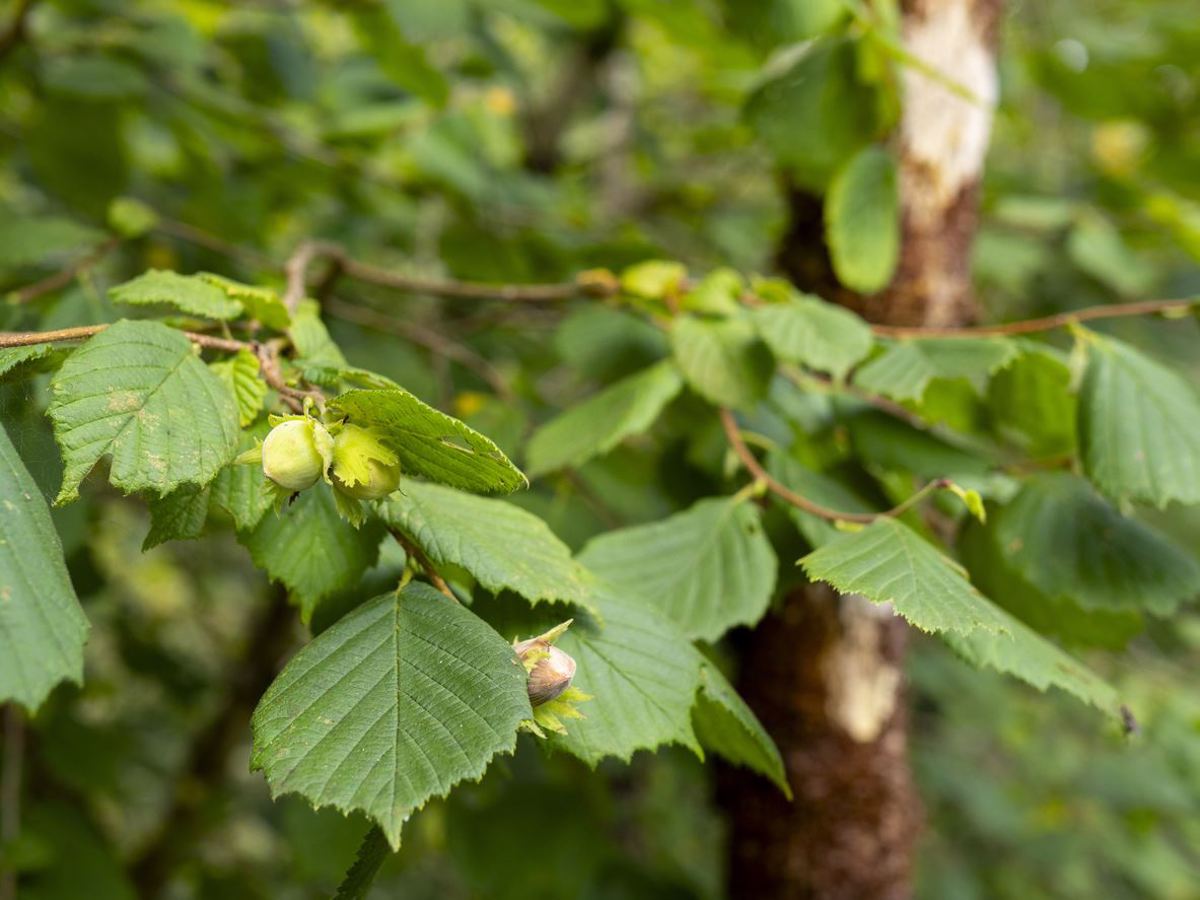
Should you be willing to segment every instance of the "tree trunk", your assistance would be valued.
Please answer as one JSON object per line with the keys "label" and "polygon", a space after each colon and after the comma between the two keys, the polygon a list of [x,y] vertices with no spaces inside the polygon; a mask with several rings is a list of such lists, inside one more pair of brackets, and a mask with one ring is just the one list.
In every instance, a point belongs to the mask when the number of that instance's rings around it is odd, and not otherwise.
{"label": "tree trunk", "polygon": [[[794,593],[750,635],[738,688],[778,743],[796,799],[790,804],[764,781],[739,770],[723,770],[718,789],[732,820],[728,895],[769,900],[902,900],[911,896],[915,846],[922,814],[908,763],[908,717],[902,669],[908,627],[886,607],[815,584]],[[974,96],[968,101],[939,82],[908,67],[904,73],[904,111],[896,140],[899,158],[902,228],[901,260],[890,287],[876,296],[858,297],[838,286],[820,239],[823,232],[820,199],[793,190],[790,199],[791,222],[780,248],[778,264],[798,285],[856,309],[871,321],[900,325],[957,325],[976,317],[969,276],[970,247],[977,223],[977,197],[996,95],[995,48],[1001,0],[905,0],[903,28],[906,48]]]}

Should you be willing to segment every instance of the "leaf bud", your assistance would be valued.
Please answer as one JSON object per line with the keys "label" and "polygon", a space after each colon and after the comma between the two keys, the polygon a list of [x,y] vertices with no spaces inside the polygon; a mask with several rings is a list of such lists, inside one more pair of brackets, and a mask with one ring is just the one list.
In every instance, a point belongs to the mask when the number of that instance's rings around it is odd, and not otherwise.
{"label": "leaf bud", "polygon": [[387,496],[398,488],[401,472],[398,458],[373,429],[346,424],[338,432],[334,439],[332,477],[334,486],[345,494],[359,500],[376,500]]}
{"label": "leaf bud", "polygon": [[311,419],[288,419],[277,425],[269,432],[262,445],[262,467],[265,475],[282,488],[292,491],[301,491],[310,487],[320,479],[325,468],[325,462],[318,448],[315,429],[324,427]]}

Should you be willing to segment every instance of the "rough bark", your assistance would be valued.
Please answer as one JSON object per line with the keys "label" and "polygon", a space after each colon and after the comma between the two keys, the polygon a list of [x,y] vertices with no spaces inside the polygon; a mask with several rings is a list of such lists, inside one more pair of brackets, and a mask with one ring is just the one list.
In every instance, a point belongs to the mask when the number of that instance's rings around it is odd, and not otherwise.
{"label": "rough bark", "polygon": [[[728,895],[766,900],[904,900],[912,895],[912,873],[921,813],[908,762],[908,717],[902,669],[908,627],[887,608],[813,584],[794,593],[749,636],[738,687],[780,747],[796,800],[790,804],[762,780],[734,770],[723,770],[718,788],[732,820]],[[969,276],[970,248],[977,221],[977,199],[996,93],[994,50],[1001,0],[910,0],[904,4],[904,41],[909,50],[974,95],[971,101],[911,68],[904,72],[904,114],[896,136],[901,190],[902,248],[898,271],[886,292],[863,298],[838,286],[822,241],[821,198],[790,191],[791,222],[776,260],[797,285],[851,307],[875,322],[910,325],[957,325],[974,320],[975,310]]]}

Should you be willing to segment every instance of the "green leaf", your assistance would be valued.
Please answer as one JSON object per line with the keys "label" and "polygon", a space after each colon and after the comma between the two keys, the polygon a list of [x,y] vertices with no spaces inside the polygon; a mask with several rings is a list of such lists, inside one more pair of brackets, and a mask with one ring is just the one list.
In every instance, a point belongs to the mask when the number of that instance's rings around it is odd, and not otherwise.
{"label": "green leaf", "polygon": [[389,525],[401,529],[438,565],[456,565],[466,570],[482,585],[495,594],[508,588],[531,601],[571,601],[586,605],[589,589],[587,572],[572,559],[570,551],[539,517],[504,501],[479,497],[446,487],[404,479],[398,492],[380,506],[380,514]]}
{"label": "green leaf", "polygon": [[1001,546],[996,538],[996,521],[1004,512],[993,510],[988,527],[966,524],[955,547],[970,571],[972,582],[993,601],[1040,633],[1074,646],[1120,650],[1144,628],[1143,616],[1136,611],[1086,610],[1066,597],[1052,597],[1045,594],[1012,567],[1009,556],[1010,550]]}
{"label": "green leaf", "polygon": [[319,484],[300,493],[295,500],[277,513],[264,516],[253,531],[239,535],[256,565],[264,569],[272,579],[281,582],[299,598],[303,619],[308,619],[319,600],[356,582],[376,560],[383,531],[376,520],[370,520],[358,530],[345,523],[338,514],[331,488]]}
{"label": "green leaf", "polygon": [[556,644],[576,660],[578,671],[572,684],[593,698],[581,707],[585,718],[571,722],[566,735],[553,735],[550,740],[593,766],[607,756],[629,761],[635,751],[675,743],[701,753],[691,724],[691,711],[700,683],[700,655],[673,624],[639,598],[629,596],[616,586],[597,583],[592,599],[604,619],[598,622],[590,617],[580,617]]}
{"label": "green leaf", "polygon": [[872,145],[851,158],[834,176],[825,199],[826,238],[835,272],[841,283],[860,293],[874,293],[883,289],[890,282],[899,258],[900,242],[899,204],[896,169],[891,155],[881,147]]}
{"label": "green leaf", "polygon": [[1071,259],[1079,268],[1119,294],[1131,295],[1140,293],[1150,288],[1154,280],[1154,269],[1130,249],[1114,225],[1098,215],[1087,215],[1072,228],[1067,241],[1067,252]]}
{"label": "green leaf", "polygon": [[495,754],[514,750],[519,723],[533,717],[526,693],[526,676],[510,645],[477,616],[427,586],[413,582],[400,593],[380,596],[354,610],[300,651],[271,685],[253,715],[252,769],[264,771],[273,796],[297,792],[316,806],[332,805],[345,812],[360,810],[381,826],[393,848],[399,847],[402,824],[431,798],[443,796],[459,781],[480,778]]}
{"label": "green leaf", "polygon": [[763,339],[778,359],[803,365],[813,370],[827,372],[837,379],[842,380],[849,370],[869,353],[874,343],[873,335],[867,323],[850,311],[810,295],[798,295],[782,303],[773,303],[756,308],[752,314],[753,321]]}
{"label": "green leaf", "polygon": [[995,374],[989,383],[988,402],[992,415],[992,427],[1002,437],[1018,445],[1034,456],[1050,456],[1073,453],[1076,445],[1077,400],[1071,390],[1071,374],[1067,364],[1049,347],[1028,343],[1021,345],[1023,351],[1018,358]]}
{"label": "green leaf", "polygon": [[1179,375],[1124,344],[1111,338],[1089,337],[1088,360],[1080,393],[1079,429],[1082,458],[1087,476],[1110,497],[1151,502],[1162,508],[1173,499],[1185,504],[1200,503],[1200,400],[1190,385]]}
{"label": "green leaf", "polygon": [[647,260],[628,267],[620,274],[620,282],[622,290],[629,294],[649,299],[660,299],[679,289],[686,277],[686,268],[682,263],[662,260]]}
{"label": "green leaf", "polygon": [[680,308],[687,311],[715,315],[733,315],[739,310],[741,294],[745,287],[744,279],[736,270],[722,267],[711,271],[687,291],[680,303]]}
{"label": "green leaf", "polygon": [[741,498],[712,498],[700,501],[687,510],[660,521],[604,533],[588,543],[579,556],[580,562],[616,591],[649,604],[675,623],[687,637],[714,640],[735,625],[755,623],[766,610],[776,581],[777,561],[762,528],[759,508]]}
{"label": "green leaf", "polygon": [[420,475],[437,482],[476,493],[510,493],[527,485],[525,477],[492,441],[459,421],[433,408],[402,389],[352,390],[332,400],[328,408],[345,414],[357,425],[375,427],[396,453],[405,472]]}
{"label": "green leaf", "polygon": [[34,218],[11,218],[0,224],[0,270],[11,270],[43,263],[53,263],[88,250],[104,240],[104,233],[65,218],[53,217],[38,217]]}
{"label": "green leaf", "polygon": [[865,390],[898,400],[920,401],[932,380],[965,378],[981,393],[986,386],[988,377],[1014,360],[1019,352],[1015,342],[1000,338],[905,339],[894,343],[886,351],[863,366],[855,376],[854,383]]}
{"label": "green leaf", "polygon": [[135,306],[158,305],[168,306],[188,314],[219,320],[228,320],[236,318],[243,312],[241,303],[228,297],[225,293],[199,276],[185,276],[172,271],[152,269],[129,281],[110,288],[108,294],[114,302]]}
{"label": "green leaf", "polygon": [[316,302],[306,300],[300,304],[293,316],[289,332],[299,360],[306,365],[318,365],[336,369],[344,369],[349,367],[349,363],[340,349],[333,340],[320,316],[320,307]]}
{"label": "green leaf", "polygon": [[792,794],[778,748],[750,709],[717,668],[707,661],[701,668],[702,681],[693,715],[694,725],[702,745],[726,758],[730,762],[747,767],[769,778],[791,800]]}
{"label": "green leaf", "polygon": [[123,196],[118,196],[111,201],[106,212],[106,219],[110,228],[125,239],[135,239],[141,237],[156,227],[160,220],[158,215],[153,208],[135,198]]}
{"label": "green leaf", "polygon": [[249,285],[213,273],[201,271],[195,277],[221,290],[232,300],[241,304],[246,318],[257,320],[266,327],[278,330],[286,329],[291,323],[291,316],[277,292],[268,288]]}
{"label": "green leaf", "polygon": [[1093,671],[1009,614],[997,608],[995,612],[1007,633],[998,635],[978,630],[965,634],[947,632],[940,636],[969,662],[977,666],[986,666],[1016,677],[1044,692],[1050,685],[1062,689],[1080,700],[1117,719],[1121,719],[1121,707],[1116,690]]}
{"label": "green leaf", "polygon": [[5,429],[0,426],[0,701],[14,700],[33,713],[55,685],[66,679],[81,684],[83,673],[83,647],[89,627],[77,598],[64,562],[61,543],[53,525],[44,498],[17,453]]}
{"label": "green leaf", "polygon": [[736,408],[751,407],[765,396],[774,368],[774,360],[750,323],[742,319],[707,320],[686,316],[675,320],[671,332],[672,346],[676,362],[691,387],[703,397],[718,405]]}
{"label": "green leaf", "polygon": [[1018,495],[995,515],[995,540],[1014,569],[1051,598],[1066,598],[1087,610],[1147,610],[1158,615],[1170,615],[1183,602],[1200,594],[1200,562],[1150,526],[1122,515],[1093,490],[1086,481],[1069,473],[1041,474],[1026,481]]}
{"label": "green leaf", "polygon": [[60,349],[50,344],[31,345],[0,349],[0,381],[16,380],[34,373],[52,369],[68,355],[69,351]]}
{"label": "green leaf", "polygon": [[677,368],[668,360],[621,380],[563,413],[539,428],[530,439],[527,452],[529,476],[534,477],[561,468],[578,467],[592,458],[610,451],[626,438],[643,432],[651,427],[666,406],[682,389],[683,381]]}
{"label": "green leaf", "polygon": [[1120,713],[1113,690],[1090,670],[982,596],[967,580],[964,571],[905,525],[893,519],[881,519],[860,531],[844,535],[800,560],[811,579],[825,581],[843,593],[857,593],[876,603],[890,602],[897,613],[919,628],[939,635],[973,664],[986,665],[1019,678],[1043,690],[1052,684],[1112,715]]}
{"label": "green leaf", "polygon": [[240,426],[245,427],[252,423],[262,411],[267,392],[266,383],[259,377],[259,362],[256,356],[248,350],[241,350],[231,358],[210,364],[210,369],[226,384],[237,403]]}
{"label": "green leaf", "polygon": [[152,491],[164,496],[183,483],[206,484],[234,454],[238,433],[236,404],[223,383],[207,369],[183,334],[155,322],[122,320],[99,333],[72,354],[51,381],[52,399],[47,411],[63,454],[65,469],[58,504],[76,498],[81,480],[104,454],[111,454],[110,482],[126,492]]}
{"label": "green leaf", "polygon": [[861,79],[854,42],[843,37],[815,40],[805,48],[785,72],[766,81],[751,96],[745,108],[745,118],[767,147],[804,187],[822,191],[845,160],[871,141],[880,125],[877,93]]}
{"label": "green leaf", "polygon": [[150,498],[151,526],[142,546],[143,552],[171,540],[195,539],[202,535],[207,518],[210,498],[210,487],[187,484],[160,498]]}
{"label": "green leaf", "polygon": [[444,106],[449,96],[449,86],[440,72],[428,62],[423,47],[406,40],[384,5],[356,9],[352,14],[355,33],[362,45],[375,59],[383,73],[398,86],[438,107]]}
{"label": "green leaf", "polygon": [[[260,465],[230,463],[221,470],[210,486],[210,509],[219,509],[232,518],[235,528],[240,531],[247,531],[255,527],[275,503],[278,493],[274,486],[265,476]],[[252,428],[242,432],[237,449],[239,453],[250,450],[260,443],[271,429],[268,422],[262,420]]]}
{"label": "green leaf", "polygon": [[807,555],[799,562],[811,579],[828,583],[841,592],[860,594],[875,603],[891,603],[896,611],[917,628],[931,632],[955,631],[964,634],[979,630],[1001,633],[1006,629],[999,610],[970,585],[963,570],[907,526],[893,519],[879,519],[860,531],[844,534]]}

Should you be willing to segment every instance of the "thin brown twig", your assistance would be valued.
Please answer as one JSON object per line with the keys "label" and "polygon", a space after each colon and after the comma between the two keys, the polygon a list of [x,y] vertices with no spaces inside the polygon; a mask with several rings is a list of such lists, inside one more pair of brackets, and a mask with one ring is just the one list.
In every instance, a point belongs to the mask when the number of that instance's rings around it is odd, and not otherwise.
{"label": "thin brown twig", "polygon": [[437,589],[454,602],[459,603],[458,599],[437,570],[434,564],[420,547],[398,528],[390,528],[390,532],[411,559],[415,560],[433,585]]}
{"label": "thin brown twig", "polygon": [[330,315],[380,332],[394,334],[426,348],[434,354],[457,362],[483,379],[501,399],[508,401],[513,399],[513,392],[497,368],[487,359],[470,348],[449,338],[433,329],[410,320],[404,320],[331,297],[323,303],[323,309]]}
{"label": "thin brown twig", "polygon": [[[54,342],[83,340],[91,337],[109,328],[109,323],[95,325],[79,326],[41,332],[0,332],[0,349]],[[194,343],[205,348],[234,352],[241,350],[254,350],[254,345],[238,340],[189,331],[182,331]]]}
{"label": "thin brown twig", "polygon": [[582,272],[571,281],[552,283],[510,284],[474,282],[407,275],[355,260],[338,244],[316,241],[303,243],[292,256],[298,269],[301,262],[306,265],[320,255],[339,262],[341,274],[352,279],[409,293],[426,294],[450,298],[520,302],[554,302],[584,297],[603,298],[615,295],[620,287],[611,274],[591,271]]}
{"label": "thin brown twig", "polygon": [[64,287],[82,273],[92,268],[120,244],[120,238],[112,237],[95,247],[87,254],[74,261],[62,269],[28,285],[9,291],[5,298],[11,303],[23,304],[60,289]]}
{"label": "thin brown twig", "polygon": [[155,226],[155,230],[238,261],[245,265],[277,270],[281,268],[275,260],[252,248],[234,244],[195,226],[170,219],[160,218]]}
{"label": "thin brown twig", "polygon": [[[251,352],[258,360],[261,374],[268,386],[275,390],[292,409],[299,411],[308,397],[320,403],[324,401],[324,396],[320,391],[293,387],[286,382],[279,365],[280,353],[286,344],[278,341],[252,342],[188,331],[181,331],[187,338],[200,347],[232,353],[243,351]],[[64,341],[75,341],[87,339],[107,329],[109,324],[100,324],[39,332],[0,332],[0,349]]]}
{"label": "thin brown twig", "polygon": [[872,330],[877,336],[895,338],[920,337],[945,338],[981,336],[1007,336],[1045,332],[1069,326],[1078,322],[1156,314],[1185,313],[1200,304],[1200,299],[1160,299],[1094,306],[1047,316],[1005,323],[956,327],[872,325]]}
{"label": "thin brown twig", "polygon": [[731,448],[750,474],[776,496],[803,511],[829,521],[843,521],[868,524],[880,518],[895,518],[911,508],[932,491],[947,488],[951,483],[949,479],[941,478],[930,481],[904,501],[888,510],[877,513],[861,513],[838,511],[815,502],[793,491],[772,477],[754,455],[745,442],[732,412],[726,408],[721,408],[719,413],[724,431]]}

